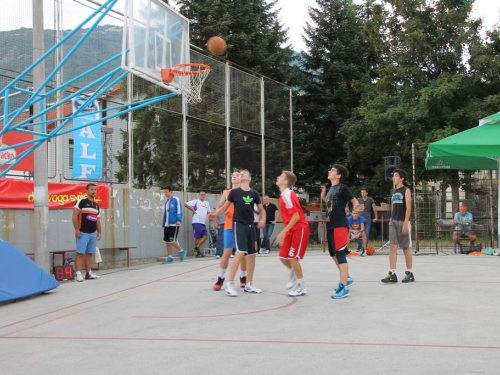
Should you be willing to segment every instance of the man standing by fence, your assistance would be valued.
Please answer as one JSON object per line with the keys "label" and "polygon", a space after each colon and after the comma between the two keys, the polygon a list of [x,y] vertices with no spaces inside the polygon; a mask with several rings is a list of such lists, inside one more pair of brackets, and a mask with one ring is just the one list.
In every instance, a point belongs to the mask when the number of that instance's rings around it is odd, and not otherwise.
{"label": "man standing by fence", "polygon": [[[364,223],[366,235],[366,243],[365,250],[370,238],[370,234],[372,218],[372,211],[374,215],[373,223],[378,220],[378,214],[375,202],[372,197],[368,197],[368,191],[365,187],[361,191],[361,198],[358,198],[358,202],[364,206],[363,210],[359,213],[364,219]],[[359,240],[358,243],[359,246]]]}
{"label": "man standing by fence", "polygon": [[84,281],[81,271],[83,262],[84,262],[86,271],[85,280],[101,278],[91,271],[92,257],[95,252],[97,242],[101,237],[101,231],[100,210],[98,205],[95,201],[97,190],[97,184],[89,183],[86,187],[87,197],[77,201],[73,209],[72,220],[75,232],[76,244],[76,257],[75,261],[76,273],[76,280],[80,282]]}

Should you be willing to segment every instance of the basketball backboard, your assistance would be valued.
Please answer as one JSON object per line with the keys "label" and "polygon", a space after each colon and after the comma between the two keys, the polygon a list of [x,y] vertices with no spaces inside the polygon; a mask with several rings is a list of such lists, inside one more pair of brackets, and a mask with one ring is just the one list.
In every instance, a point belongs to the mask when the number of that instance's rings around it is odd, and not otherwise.
{"label": "basketball backboard", "polygon": [[122,68],[151,82],[175,92],[181,93],[178,77],[175,77],[173,81],[167,84],[162,81],[162,69],[171,67],[180,64],[190,63],[189,38],[189,21],[177,11],[159,0],[126,0],[125,11],[122,59]]}

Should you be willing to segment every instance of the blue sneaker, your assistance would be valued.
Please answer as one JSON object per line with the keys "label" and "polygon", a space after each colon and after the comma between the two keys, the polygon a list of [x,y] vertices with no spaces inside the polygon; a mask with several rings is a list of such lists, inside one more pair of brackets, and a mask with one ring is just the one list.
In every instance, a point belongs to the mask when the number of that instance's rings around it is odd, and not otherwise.
{"label": "blue sneaker", "polygon": [[185,260],[187,253],[187,251],[185,250],[180,250],[178,254],[179,258],[179,259],[181,262]]}
{"label": "blue sneaker", "polygon": [[346,297],[350,295],[350,293],[349,289],[345,286],[342,285],[342,288],[331,295],[331,298],[336,299],[338,299]]}
{"label": "blue sneaker", "polygon": [[349,276],[348,275],[347,286],[350,286],[354,284],[354,280]]}
{"label": "blue sneaker", "polygon": [[174,263],[174,261],[172,257],[170,256],[168,256],[163,263],[164,264],[170,264]]}
{"label": "blue sneaker", "polygon": [[[341,290],[343,286],[341,282],[340,281],[335,289],[334,288],[335,293],[336,293]],[[349,276],[348,278],[347,285],[348,286],[350,286],[354,284],[354,280]]]}

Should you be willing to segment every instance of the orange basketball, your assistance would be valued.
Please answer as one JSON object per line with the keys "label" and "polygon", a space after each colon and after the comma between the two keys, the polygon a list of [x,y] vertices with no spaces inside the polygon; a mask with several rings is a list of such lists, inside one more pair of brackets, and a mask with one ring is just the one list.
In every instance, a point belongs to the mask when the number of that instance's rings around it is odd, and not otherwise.
{"label": "orange basketball", "polygon": [[366,250],[367,255],[371,256],[372,255],[375,253],[375,248],[372,246],[368,246],[367,245]]}
{"label": "orange basketball", "polygon": [[226,51],[227,45],[225,40],[220,37],[216,36],[210,37],[207,43],[207,48],[210,53],[214,55],[221,55]]}

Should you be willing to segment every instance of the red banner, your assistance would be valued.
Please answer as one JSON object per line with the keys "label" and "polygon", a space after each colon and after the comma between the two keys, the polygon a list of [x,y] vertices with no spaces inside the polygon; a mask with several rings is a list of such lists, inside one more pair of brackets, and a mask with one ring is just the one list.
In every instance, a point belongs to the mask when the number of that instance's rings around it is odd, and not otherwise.
{"label": "red banner", "polygon": [[[23,142],[33,140],[33,135],[25,133],[14,131],[7,131],[0,139],[0,146],[3,147],[12,146],[12,148],[4,151],[0,151],[0,162],[13,159],[23,151],[32,146],[34,144],[30,144],[22,146],[15,146],[18,144]],[[19,171],[26,171],[33,172],[33,167],[34,159],[32,151],[31,153],[13,167],[12,170]],[[3,169],[8,168],[11,163],[8,163],[1,168]]]}
{"label": "red banner", "polygon": [[[34,209],[34,182],[29,180],[2,178],[0,181],[0,208],[29,209]],[[49,209],[69,209],[73,208],[78,200],[86,197],[86,189],[87,183],[74,184],[52,183],[48,183],[48,195]],[[109,189],[107,185],[103,183],[97,183],[97,190],[96,201],[101,209],[109,208]]]}

